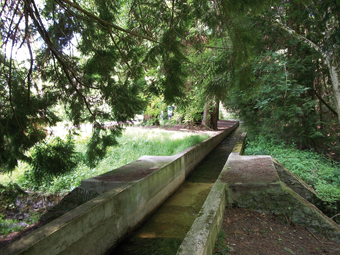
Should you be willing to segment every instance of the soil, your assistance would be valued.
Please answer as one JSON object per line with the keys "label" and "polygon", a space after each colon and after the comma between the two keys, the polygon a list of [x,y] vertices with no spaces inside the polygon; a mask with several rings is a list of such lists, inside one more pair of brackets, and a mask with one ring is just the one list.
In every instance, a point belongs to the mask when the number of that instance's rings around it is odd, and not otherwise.
{"label": "soil", "polygon": [[30,215],[36,215],[36,217],[45,213],[51,208],[55,205],[59,203],[64,196],[59,194],[53,195],[46,195],[38,193],[29,192],[25,192],[25,194],[17,196],[14,201],[10,201],[5,199],[1,196],[0,207],[0,215],[3,215],[3,219],[15,219],[20,221],[16,225],[24,226],[25,227],[22,231],[18,232],[14,232],[10,234],[6,235],[0,235],[0,249],[12,242],[19,239],[24,236],[28,234],[34,230],[42,226],[44,223],[40,221],[30,224],[28,223],[32,220]]}
{"label": "soil", "polygon": [[226,209],[222,227],[215,249],[215,254],[270,255],[283,255],[288,254],[295,255],[330,254],[340,254],[340,244],[327,239],[323,236],[313,232],[303,227],[292,224],[292,222],[282,222],[273,214],[258,212],[252,210],[237,208]]}

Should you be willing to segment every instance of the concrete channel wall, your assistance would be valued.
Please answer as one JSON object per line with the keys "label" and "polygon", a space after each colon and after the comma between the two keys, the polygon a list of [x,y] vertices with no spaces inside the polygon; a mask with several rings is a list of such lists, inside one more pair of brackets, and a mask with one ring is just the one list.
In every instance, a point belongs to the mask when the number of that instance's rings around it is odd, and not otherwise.
{"label": "concrete channel wall", "polygon": [[[208,196],[191,228],[184,239],[176,255],[198,255],[213,254],[213,252],[218,234],[221,228],[225,210],[227,198],[226,190],[225,186],[227,185],[221,180],[220,176],[213,186]],[[246,133],[243,133],[237,142],[231,154],[230,155],[238,156],[243,153],[246,135]]]}
{"label": "concrete channel wall", "polygon": [[181,185],[190,171],[218,145],[239,125],[237,121],[233,126],[199,144],[171,157],[144,156],[136,161],[103,175],[83,181],[80,188],[91,192],[95,191],[101,194],[96,197],[13,243],[4,249],[0,250],[0,254],[46,254],[50,255],[57,254],[103,254],[111,247],[115,245],[127,234],[139,224]]}

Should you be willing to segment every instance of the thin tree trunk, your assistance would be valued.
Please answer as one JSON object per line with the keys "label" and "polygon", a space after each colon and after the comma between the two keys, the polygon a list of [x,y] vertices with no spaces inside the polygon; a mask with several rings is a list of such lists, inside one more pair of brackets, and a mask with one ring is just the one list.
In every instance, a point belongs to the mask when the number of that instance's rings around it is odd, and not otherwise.
{"label": "thin tree trunk", "polygon": [[218,119],[219,113],[219,100],[217,99],[216,98],[215,105],[213,112],[211,116],[211,125],[213,129],[213,130],[217,130],[218,127],[217,126]]}
{"label": "thin tree trunk", "polygon": [[340,124],[340,87],[339,83],[340,73],[340,67],[339,62],[334,59],[335,58],[329,58],[329,57],[326,59],[329,70],[332,83],[332,86],[334,95],[336,110],[338,114],[338,119]]}
{"label": "thin tree trunk", "polygon": [[204,108],[203,116],[202,125],[207,127],[210,128],[210,116],[209,112],[210,108],[210,103],[206,102]]}

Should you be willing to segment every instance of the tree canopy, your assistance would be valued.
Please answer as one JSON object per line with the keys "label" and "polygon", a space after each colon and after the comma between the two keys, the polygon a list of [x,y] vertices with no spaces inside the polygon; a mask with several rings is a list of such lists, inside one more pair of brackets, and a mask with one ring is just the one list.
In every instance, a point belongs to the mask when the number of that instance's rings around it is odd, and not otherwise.
{"label": "tree canopy", "polygon": [[[340,120],[339,51],[339,2],[335,0],[319,1],[259,1],[194,0],[190,1],[130,0],[123,1],[89,0],[72,1],[66,0],[1,0],[0,23],[1,39],[0,65],[1,69],[0,134],[0,168],[13,169],[18,159],[31,161],[24,152],[46,136],[45,125],[54,125],[61,117],[53,110],[56,105],[63,105],[68,118],[75,126],[87,121],[94,123],[95,129],[88,151],[93,161],[105,153],[106,147],[115,144],[115,137],[120,132],[122,124],[133,118],[135,114],[145,109],[151,96],[164,96],[164,102],[177,104],[187,115],[203,111],[204,106],[208,101],[213,111],[221,100],[249,123],[257,123],[257,127],[271,127],[270,132],[275,132],[277,125],[287,137],[303,135],[303,142],[315,143],[314,147],[331,134],[333,138],[337,135]],[[108,120],[118,123],[107,129],[103,123]]]}

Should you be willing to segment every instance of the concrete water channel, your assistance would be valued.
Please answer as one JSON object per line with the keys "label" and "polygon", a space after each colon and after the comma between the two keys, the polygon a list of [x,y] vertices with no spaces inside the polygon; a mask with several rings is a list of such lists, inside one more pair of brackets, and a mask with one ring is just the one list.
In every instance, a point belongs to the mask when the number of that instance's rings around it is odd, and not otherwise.
{"label": "concrete water channel", "polygon": [[122,242],[117,247],[113,247],[105,254],[119,254],[158,255],[176,254],[178,249],[200,210],[208,195],[212,186],[213,186],[228,158],[228,157],[242,132],[240,127],[238,127],[194,169],[192,173],[173,195],[168,198],[156,211]]}
{"label": "concrete water channel", "polygon": [[[76,255],[111,254],[168,254],[187,255],[212,254],[225,212],[225,206],[235,206],[283,215],[296,224],[304,226],[313,231],[319,232],[334,241],[340,242],[340,227],[309,202],[316,194],[304,182],[282,167],[269,156],[243,156],[245,134],[240,127],[236,129],[238,122],[225,121],[221,132],[192,147],[173,156],[144,156],[122,167],[83,181],[81,185],[71,192],[67,200],[58,204],[57,211],[68,205],[73,207],[45,225],[0,250],[0,255],[51,255],[72,254]],[[82,203],[74,205],[79,199],[83,199]]]}

